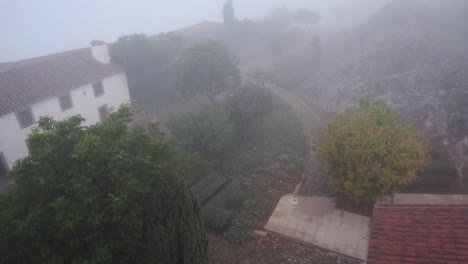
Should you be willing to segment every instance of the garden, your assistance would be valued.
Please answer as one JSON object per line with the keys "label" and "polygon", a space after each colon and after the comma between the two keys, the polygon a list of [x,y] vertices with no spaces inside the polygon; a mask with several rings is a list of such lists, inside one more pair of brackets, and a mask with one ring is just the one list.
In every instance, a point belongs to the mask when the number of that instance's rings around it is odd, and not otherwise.
{"label": "garden", "polygon": [[[207,227],[218,234],[222,234],[231,241],[246,242],[251,236],[253,230],[267,216],[279,196],[287,192],[293,191],[307,162],[310,150],[300,122],[291,108],[280,98],[263,86],[247,83],[221,103],[204,109],[200,112],[180,115],[172,119],[167,125],[170,130],[172,143],[190,158],[191,170],[195,172],[187,179],[187,183],[202,207],[202,216]],[[209,171],[205,168],[209,164]]]}

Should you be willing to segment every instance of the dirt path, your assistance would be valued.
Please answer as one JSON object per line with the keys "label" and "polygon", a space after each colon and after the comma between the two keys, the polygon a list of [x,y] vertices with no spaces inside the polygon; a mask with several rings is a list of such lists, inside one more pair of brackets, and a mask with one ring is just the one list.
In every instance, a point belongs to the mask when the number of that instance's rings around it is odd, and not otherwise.
{"label": "dirt path", "polygon": [[[302,123],[310,146],[314,146],[314,141],[321,125],[324,121],[324,114],[319,110],[306,103],[301,96],[301,94],[295,91],[286,90],[276,86],[270,86],[269,89],[274,93],[282,98],[294,109]],[[311,156],[306,168],[304,176],[304,180],[298,193],[305,196],[316,195],[331,195],[331,192],[325,181],[325,177],[321,173],[317,156],[315,152],[311,148]]]}
{"label": "dirt path", "polygon": [[314,109],[302,99],[301,95],[295,91],[288,90],[275,86],[269,86],[268,88],[274,93],[285,100],[295,111],[300,119],[303,125],[310,144],[312,145],[315,137],[322,121],[321,113],[318,109]]}

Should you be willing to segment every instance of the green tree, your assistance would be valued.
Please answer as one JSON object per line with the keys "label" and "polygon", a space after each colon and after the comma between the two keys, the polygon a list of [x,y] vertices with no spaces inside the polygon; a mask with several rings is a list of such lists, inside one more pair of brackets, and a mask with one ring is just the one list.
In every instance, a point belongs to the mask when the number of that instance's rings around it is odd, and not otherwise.
{"label": "green tree", "polygon": [[[279,104],[279,100],[276,95],[275,95],[262,85],[261,81],[250,81],[228,98],[226,102],[226,108],[232,121],[233,120],[236,126],[238,133],[241,134],[246,133],[249,127],[253,126],[258,120],[268,113],[272,112]],[[263,74],[261,74],[262,78]]]}
{"label": "green tree", "polygon": [[212,104],[216,104],[215,97],[218,94],[229,91],[234,88],[238,87],[240,83],[240,73],[237,64],[226,48],[222,43],[214,41],[205,41],[194,45],[184,51],[180,58],[172,67],[172,76],[177,87],[183,96],[193,96],[199,94],[207,95]]}
{"label": "green tree", "polygon": [[404,122],[385,104],[381,102],[372,102],[362,99],[358,107],[350,108],[335,118],[320,135],[318,139],[317,149],[332,188],[356,202],[371,202],[383,195],[391,194],[400,188],[408,185],[415,180],[417,174],[429,161],[427,142],[423,134],[418,132],[408,123]]}
{"label": "green tree", "polygon": [[247,75],[246,81],[250,86],[254,86],[265,87],[269,84],[273,83],[275,78],[275,74],[270,71],[265,69],[260,66],[257,66],[256,68],[248,72]]}
{"label": "green tree", "polygon": [[171,132],[174,143],[186,151],[197,153],[210,160],[218,159],[222,159],[223,155],[227,146],[232,142],[234,135],[234,126],[230,121],[226,114],[221,109],[205,109],[198,113],[181,115],[172,119],[167,125]]}
{"label": "green tree", "polygon": [[170,66],[177,56],[183,51],[184,45],[182,38],[174,34],[162,34],[153,37],[149,37],[144,34],[134,34],[120,37],[117,42],[112,45],[111,52],[111,58],[113,62],[121,66],[125,69],[127,76],[132,99],[140,104],[152,106],[152,108],[162,106],[177,99],[178,93],[172,85],[171,77],[167,73]]}
{"label": "green tree", "polygon": [[147,129],[129,129],[127,124],[131,117],[129,107],[123,107],[102,123],[88,127],[82,126],[83,118],[75,116],[62,121],[53,121],[50,117],[41,118],[38,127],[28,137],[30,155],[16,163],[10,173],[17,185],[14,190],[1,197],[0,230],[0,263],[7,263],[207,263],[207,244],[204,233],[204,227],[200,217],[200,208],[185,185],[176,153],[171,147],[157,127],[153,125]]}
{"label": "green tree", "polygon": [[299,9],[294,13],[294,17],[295,21],[303,25],[308,26],[312,26],[316,24],[320,21],[320,19],[319,15],[315,12],[311,10],[307,9]]}
{"label": "green tree", "polygon": [[223,18],[225,26],[229,28],[236,24],[237,20],[235,16],[235,12],[233,2],[233,0],[226,0],[226,1],[223,7]]}

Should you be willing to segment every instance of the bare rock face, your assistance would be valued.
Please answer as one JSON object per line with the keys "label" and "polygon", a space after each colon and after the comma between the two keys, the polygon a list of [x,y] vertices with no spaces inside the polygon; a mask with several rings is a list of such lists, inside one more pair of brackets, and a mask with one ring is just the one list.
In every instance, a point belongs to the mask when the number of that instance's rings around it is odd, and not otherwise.
{"label": "bare rock face", "polygon": [[419,129],[423,129],[432,138],[446,137],[452,134],[460,134],[468,135],[468,44],[468,31],[465,24],[460,25],[464,19],[457,19],[457,15],[468,17],[468,2],[453,2],[453,6],[447,4],[444,9],[434,4],[432,0],[420,1],[394,0],[354,31],[348,39],[342,40],[350,44],[347,50],[338,52],[345,53],[339,61],[326,67],[314,82],[314,102],[329,112],[339,112],[355,104],[360,97],[367,97],[385,101],[405,119],[412,121]]}

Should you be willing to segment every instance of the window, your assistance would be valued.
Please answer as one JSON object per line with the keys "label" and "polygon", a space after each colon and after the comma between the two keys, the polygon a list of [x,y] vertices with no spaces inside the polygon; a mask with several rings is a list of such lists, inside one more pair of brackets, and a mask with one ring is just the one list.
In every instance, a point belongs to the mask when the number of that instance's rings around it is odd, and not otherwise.
{"label": "window", "polygon": [[70,93],[67,94],[62,96],[60,96],[58,97],[60,106],[62,111],[63,112],[68,110],[72,108],[73,106],[72,98],[71,97]]}
{"label": "window", "polygon": [[5,158],[2,152],[0,152],[0,183],[1,183],[7,180],[8,166]]}
{"label": "window", "polygon": [[100,120],[103,121],[106,117],[107,119],[108,114],[108,110],[107,105],[104,105],[100,107],[99,106],[98,111]]}
{"label": "window", "polygon": [[104,89],[102,81],[100,81],[95,83],[94,82],[93,87],[95,97],[99,97],[103,95],[104,93]]}
{"label": "window", "polygon": [[28,108],[28,109],[21,111],[16,114],[19,124],[21,128],[22,129],[26,128],[34,124],[35,122],[34,117],[32,113],[31,108]]}

